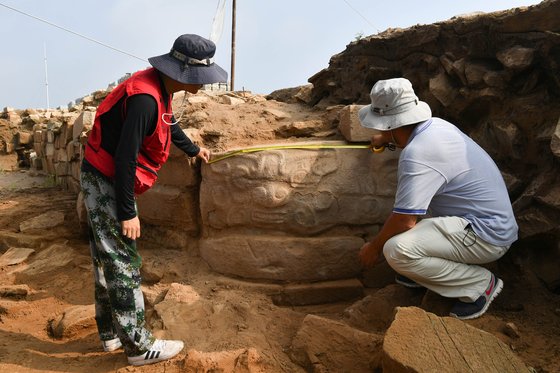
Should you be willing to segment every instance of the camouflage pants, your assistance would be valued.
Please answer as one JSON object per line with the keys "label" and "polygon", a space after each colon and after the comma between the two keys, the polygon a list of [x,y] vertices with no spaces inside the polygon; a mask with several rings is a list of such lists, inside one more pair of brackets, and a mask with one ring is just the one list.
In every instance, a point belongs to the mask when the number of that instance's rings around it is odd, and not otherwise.
{"label": "camouflage pants", "polygon": [[155,340],[151,332],[145,328],[145,315],[143,295],[140,288],[141,276],[140,277],[141,258],[136,248],[136,242],[127,238],[121,234],[121,225],[117,218],[114,185],[103,177],[87,172],[81,172],[81,185],[89,220],[90,244],[95,280],[95,291],[96,319],[100,340],[108,340],[118,337],[122,343],[126,354],[130,356],[140,355],[150,349]]}

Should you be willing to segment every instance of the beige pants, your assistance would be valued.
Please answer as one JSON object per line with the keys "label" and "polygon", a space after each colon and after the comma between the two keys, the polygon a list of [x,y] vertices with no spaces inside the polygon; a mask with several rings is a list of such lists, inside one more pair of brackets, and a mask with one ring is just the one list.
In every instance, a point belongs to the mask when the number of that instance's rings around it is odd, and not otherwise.
{"label": "beige pants", "polygon": [[456,298],[466,302],[474,302],[486,289],[489,283],[491,274],[488,270],[478,265],[497,260],[507,252],[510,246],[495,246],[484,241],[473,232],[467,220],[459,217],[439,217],[423,219],[414,228],[393,237],[385,243],[383,252],[390,266],[396,271],[423,286],[445,297]]}

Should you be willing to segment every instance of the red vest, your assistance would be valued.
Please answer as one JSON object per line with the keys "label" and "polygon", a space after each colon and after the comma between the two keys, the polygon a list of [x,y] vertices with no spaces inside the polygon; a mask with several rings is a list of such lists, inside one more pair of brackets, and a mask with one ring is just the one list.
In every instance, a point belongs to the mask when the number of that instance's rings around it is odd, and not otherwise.
{"label": "red vest", "polygon": [[[157,178],[157,172],[169,157],[170,139],[170,126],[162,121],[162,114],[171,112],[172,95],[169,96],[167,107],[165,106],[158,74],[154,67],[141,71],[137,72],[124,82],[117,86],[104,100],[98,107],[93,127],[89,136],[85,152],[85,159],[99,171],[110,178],[114,178],[115,172],[115,165],[113,157],[101,147],[102,129],[100,117],[107,112],[124,96],[129,97],[136,94],[150,94],[158,104],[158,121],[155,130],[152,135],[145,137],[138,154],[134,190],[137,196],[152,187]],[[111,125],[109,122],[104,125]]]}

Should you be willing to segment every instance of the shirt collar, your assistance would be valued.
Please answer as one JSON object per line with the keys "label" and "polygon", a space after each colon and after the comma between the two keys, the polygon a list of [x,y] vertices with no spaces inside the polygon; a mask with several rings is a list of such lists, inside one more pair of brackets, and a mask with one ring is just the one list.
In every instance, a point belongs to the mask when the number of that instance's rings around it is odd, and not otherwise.
{"label": "shirt collar", "polygon": [[411,135],[408,140],[407,144],[411,142],[415,136],[416,136],[426,129],[432,124],[433,118],[431,118],[427,120],[418,124],[415,128],[411,134]]}

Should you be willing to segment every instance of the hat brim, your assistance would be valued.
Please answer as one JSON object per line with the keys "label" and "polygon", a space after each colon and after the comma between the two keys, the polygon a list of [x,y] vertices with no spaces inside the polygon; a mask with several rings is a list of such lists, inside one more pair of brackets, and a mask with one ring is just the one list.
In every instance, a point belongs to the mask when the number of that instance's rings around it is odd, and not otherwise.
{"label": "hat brim", "polygon": [[156,69],[170,78],[184,84],[210,84],[223,82],[227,82],[228,76],[227,72],[218,65],[214,63],[208,66],[204,65],[184,65],[168,54],[148,58],[149,63]]}
{"label": "hat brim", "polygon": [[392,115],[381,115],[375,112],[371,109],[371,105],[367,105],[359,110],[358,114],[361,125],[366,128],[384,131],[390,130],[404,126],[413,124],[425,121],[431,118],[432,115],[431,110],[428,104],[422,101],[418,101],[418,104],[412,109],[405,112]]}

